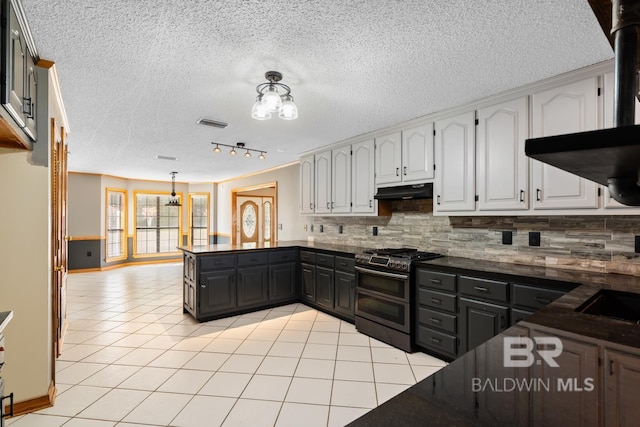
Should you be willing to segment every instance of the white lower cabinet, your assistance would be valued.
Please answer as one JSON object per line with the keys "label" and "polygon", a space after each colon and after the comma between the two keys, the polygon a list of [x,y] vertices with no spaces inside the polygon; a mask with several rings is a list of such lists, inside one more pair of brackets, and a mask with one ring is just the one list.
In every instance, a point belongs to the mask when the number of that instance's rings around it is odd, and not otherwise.
{"label": "white lower cabinet", "polygon": [[438,212],[463,211],[475,211],[475,113],[471,111],[457,116],[441,120],[435,122],[436,133],[435,138],[436,166],[435,197],[434,210]]}
{"label": "white lower cabinet", "polygon": [[529,160],[525,154],[524,145],[528,135],[528,110],[527,97],[524,97],[492,106],[479,109],[477,113],[478,117],[477,136],[477,154],[476,161],[477,165],[476,184],[478,196],[478,211],[497,210],[523,210],[528,209],[529,167]]}
{"label": "white lower cabinet", "polygon": [[362,142],[356,143],[351,146],[352,155],[351,162],[351,179],[352,190],[351,192],[352,202],[351,213],[374,213],[376,209],[376,203],[374,199],[375,191],[375,183],[374,179],[375,173],[375,151],[374,140],[370,139]]}
{"label": "white lower cabinet", "polygon": [[[597,129],[598,93],[598,86],[597,77],[593,77],[584,80],[533,94],[532,99],[532,137],[542,137],[593,130]],[[594,209],[598,207],[598,184],[557,168],[538,161],[532,160],[532,174],[533,182],[532,191],[533,209],[583,209],[590,208]]]}

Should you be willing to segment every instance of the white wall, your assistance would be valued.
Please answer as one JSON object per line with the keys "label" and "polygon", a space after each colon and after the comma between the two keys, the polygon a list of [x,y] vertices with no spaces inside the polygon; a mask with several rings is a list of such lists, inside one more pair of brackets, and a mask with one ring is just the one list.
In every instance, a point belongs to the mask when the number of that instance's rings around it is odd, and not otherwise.
{"label": "white wall", "polygon": [[278,213],[277,211],[278,224],[282,224],[282,229],[275,227],[279,241],[298,240],[306,240],[307,236],[303,229],[304,225],[303,219],[299,212],[299,163],[236,179],[223,182],[217,184],[218,197],[217,214],[217,232],[224,235],[231,235],[231,190],[269,183],[277,182]]}

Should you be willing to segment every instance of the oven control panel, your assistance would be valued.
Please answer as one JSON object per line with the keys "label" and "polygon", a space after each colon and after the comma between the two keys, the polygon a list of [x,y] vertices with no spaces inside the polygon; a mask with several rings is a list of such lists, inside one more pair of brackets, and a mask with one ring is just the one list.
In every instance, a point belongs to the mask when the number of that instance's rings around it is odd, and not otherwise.
{"label": "oven control panel", "polygon": [[367,254],[361,253],[363,254],[356,254],[355,257],[356,263],[363,266],[380,267],[406,272],[410,271],[411,265],[410,261],[400,258]]}

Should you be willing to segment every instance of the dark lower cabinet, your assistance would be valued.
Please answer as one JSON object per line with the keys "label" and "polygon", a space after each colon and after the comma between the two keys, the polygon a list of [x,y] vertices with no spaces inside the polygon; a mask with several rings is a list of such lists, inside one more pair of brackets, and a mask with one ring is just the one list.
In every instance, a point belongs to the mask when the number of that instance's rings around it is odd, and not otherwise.
{"label": "dark lower cabinet", "polygon": [[268,291],[269,285],[268,270],[268,266],[262,266],[237,268],[237,302],[238,308],[243,308],[267,303],[269,299]]}
{"label": "dark lower cabinet", "polygon": [[316,288],[316,297],[315,302],[324,307],[329,309],[333,309],[334,293],[334,269],[318,266],[316,266],[315,282]]}
{"label": "dark lower cabinet", "polygon": [[460,298],[459,301],[461,348],[462,352],[466,352],[487,341],[508,327],[508,313],[509,309],[506,307],[486,302],[464,298]]}
{"label": "dark lower cabinet", "polygon": [[314,265],[303,263],[301,266],[301,275],[302,287],[301,298],[306,301],[315,302],[315,291],[316,287],[315,280],[316,282],[315,271],[316,267]]}
{"label": "dark lower cabinet", "polygon": [[277,302],[296,299],[297,295],[296,279],[297,279],[295,262],[271,265],[269,266],[269,302]]}
{"label": "dark lower cabinet", "polygon": [[355,274],[348,273],[340,271],[335,271],[335,285],[334,306],[334,310],[350,319],[354,319],[354,308],[355,286]]}
{"label": "dark lower cabinet", "polygon": [[200,280],[197,300],[198,306],[198,318],[219,314],[236,309],[236,269],[230,270],[222,270],[200,274]]}

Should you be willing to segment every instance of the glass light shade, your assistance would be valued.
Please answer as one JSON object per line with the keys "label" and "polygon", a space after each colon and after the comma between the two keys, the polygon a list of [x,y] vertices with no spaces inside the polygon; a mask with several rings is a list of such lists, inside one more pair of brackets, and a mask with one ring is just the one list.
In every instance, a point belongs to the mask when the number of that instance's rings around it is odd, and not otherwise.
{"label": "glass light shade", "polygon": [[244,156],[248,158],[251,157],[251,153],[247,150]]}
{"label": "glass light shade", "polygon": [[272,112],[278,112],[282,106],[282,100],[278,92],[276,86],[270,85],[265,91],[262,95],[262,104],[266,106],[267,111]]}
{"label": "glass light shade", "polygon": [[264,160],[265,158],[265,154],[263,153],[261,153],[259,157],[260,160]]}
{"label": "glass light shade", "polygon": [[213,151],[216,153],[220,153],[221,151],[221,150],[217,144]]}
{"label": "glass light shade", "polygon": [[297,107],[293,101],[292,96],[286,95],[279,113],[279,118],[286,120],[293,120],[298,118],[298,112]]}
{"label": "glass light shade", "polygon": [[230,155],[234,156],[238,153],[235,151],[235,148],[232,148],[230,152]]}
{"label": "glass light shade", "polygon": [[261,101],[260,96],[258,96],[253,106],[251,115],[253,119],[260,120],[267,120],[271,119],[271,113],[267,109],[266,105]]}

